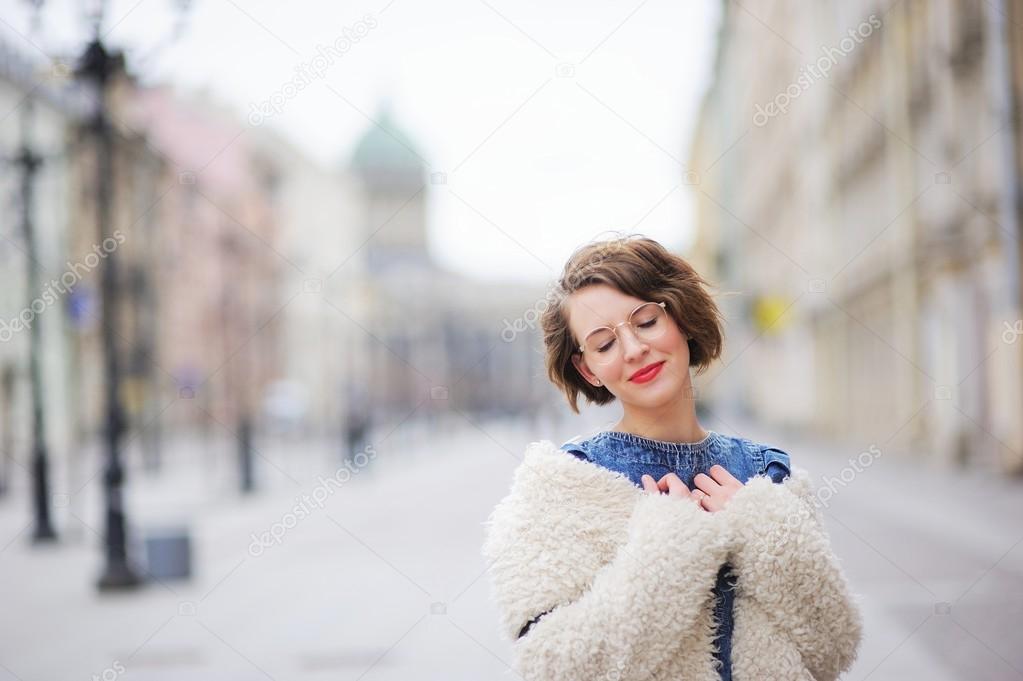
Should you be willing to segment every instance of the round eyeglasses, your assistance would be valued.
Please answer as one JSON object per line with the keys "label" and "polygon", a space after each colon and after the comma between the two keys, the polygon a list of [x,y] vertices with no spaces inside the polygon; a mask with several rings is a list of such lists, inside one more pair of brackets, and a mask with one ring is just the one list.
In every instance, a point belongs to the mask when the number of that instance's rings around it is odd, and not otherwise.
{"label": "round eyeglasses", "polygon": [[603,326],[594,329],[587,334],[578,350],[597,365],[606,365],[621,356],[621,344],[618,339],[617,327],[628,324],[636,338],[641,341],[651,341],[661,336],[667,328],[666,304],[662,302],[648,302],[640,305],[634,309],[627,320],[614,326]]}

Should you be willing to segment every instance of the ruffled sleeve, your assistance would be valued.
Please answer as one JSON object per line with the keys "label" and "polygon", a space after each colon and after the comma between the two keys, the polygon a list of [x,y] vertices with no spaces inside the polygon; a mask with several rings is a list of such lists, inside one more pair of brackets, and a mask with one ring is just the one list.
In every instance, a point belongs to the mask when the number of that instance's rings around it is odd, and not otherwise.
{"label": "ruffled sleeve", "polygon": [[[781,634],[791,640],[815,680],[834,681],[854,663],[862,637],[863,625],[859,598],[852,592],[838,557],[833,553],[808,473],[800,468],[781,484],[770,484],[765,477],[755,477],[734,495],[721,513],[735,538],[736,548],[731,560],[738,571],[742,596],[755,602]],[[772,462],[776,471],[781,470],[782,459],[775,451]]]}
{"label": "ruffled sleeve", "polygon": [[568,441],[561,445],[560,449],[572,455],[581,460],[587,461],[591,461],[590,457],[586,450],[585,444],[577,439],[573,439]]}
{"label": "ruffled sleeve", "polygon": [[791,463],[789,454],[783,450],[772,446],[765,445],[761,445],[760,450],[765,462],[765,474],[775,483],[780,483],[791,474]]}

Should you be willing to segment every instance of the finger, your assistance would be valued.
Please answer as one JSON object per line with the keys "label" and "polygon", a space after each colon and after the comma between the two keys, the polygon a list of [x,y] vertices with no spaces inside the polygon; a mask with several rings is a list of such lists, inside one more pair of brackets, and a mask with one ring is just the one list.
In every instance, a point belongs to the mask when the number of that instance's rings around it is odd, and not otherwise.
{"label": "finger", "polygon": [[711,495],[716,493],[722,486],[709,476],[703,473],[699,473],[694,478],[694,485],[703,491]]}
{"label": "finger", "polygon": [[738,481],[728,470],[719,464],[714,464],[709,470],[710,477],[718,483],[722,485]]}
{"label": "finger", "polygon": [[670,473],[663,478],[667,485],[669,495],[675,496],[688,497],[690,496],[690,490],[680,478],[674,473]]}
{"label": "finger", "polygon": [[694,489],[691,494],[691,498],[695,500],[701,509],[705,511],[710,512],[714,510],[712,506],[712,498],[705,492],[699,489]]}
{"label": "finger", "polygon": [[676,475],[672,471],[664,475],[657,481],[657,485],[659,489],[663,492],[667,493],[669,489],[667,482],[669,476]]}
{"label": "finger", "polygon": [[642,486],[646,492],[657,493],[659,494],[661,491],[659,488],[658,484],[654,482],[653,477],[647,474],[641,476]]}

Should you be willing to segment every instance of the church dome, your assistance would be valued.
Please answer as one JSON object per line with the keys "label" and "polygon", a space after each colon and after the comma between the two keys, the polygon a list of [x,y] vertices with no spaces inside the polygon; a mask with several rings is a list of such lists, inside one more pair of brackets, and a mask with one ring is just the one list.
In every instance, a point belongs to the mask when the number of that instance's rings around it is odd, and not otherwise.
{"label": "church dome", "polygon": [[376,118],[376,124],[371,125],[356,145],[351,161],[351,167],[361,175],[369,179],[378,178],[393,181],[403,178],[420,179],[425,164],[416,146],[405,132],[398,127],[388,105],[383,105]]}

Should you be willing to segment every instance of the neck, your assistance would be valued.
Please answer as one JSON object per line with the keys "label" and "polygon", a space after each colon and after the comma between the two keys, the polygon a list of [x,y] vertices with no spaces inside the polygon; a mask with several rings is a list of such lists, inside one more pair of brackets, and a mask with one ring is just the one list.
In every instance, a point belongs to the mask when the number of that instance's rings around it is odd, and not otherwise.
{"label": "neck", "polygon": [[677,399],[667,404],[651,408],[625,404],[623,417],[612,429],[618,431],[625,432],[652,439],[673,442],[688,443],[701,441],[710,433],[700,425],[695,412],[695,402],[691,389],[687,386]]}

